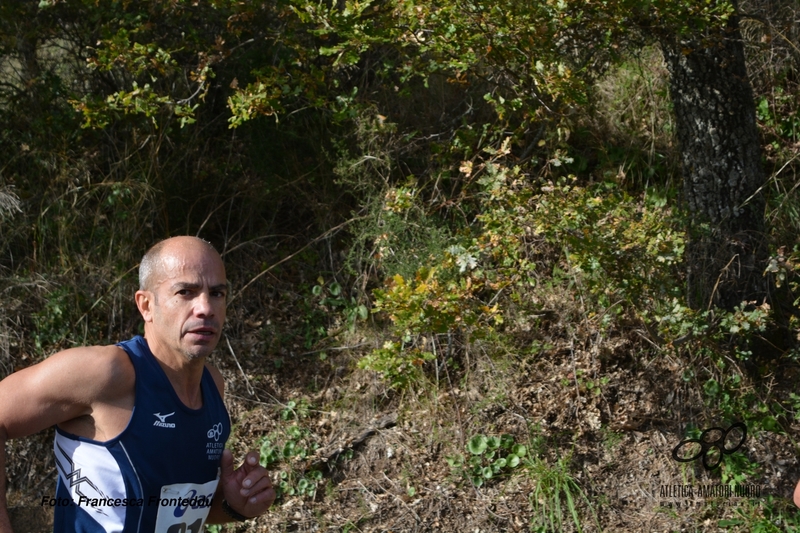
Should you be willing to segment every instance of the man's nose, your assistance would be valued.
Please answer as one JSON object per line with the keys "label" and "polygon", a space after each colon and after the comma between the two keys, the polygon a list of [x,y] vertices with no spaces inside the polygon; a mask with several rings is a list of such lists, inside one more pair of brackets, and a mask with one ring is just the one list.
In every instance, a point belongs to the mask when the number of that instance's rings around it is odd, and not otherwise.
{"label": "man's nose", "polygon": [[211,303],[211,298],[208,292],[202,291],[195,300],[194,305],[194,311],[196,315],[201,316],[213,316],[213,307]]}

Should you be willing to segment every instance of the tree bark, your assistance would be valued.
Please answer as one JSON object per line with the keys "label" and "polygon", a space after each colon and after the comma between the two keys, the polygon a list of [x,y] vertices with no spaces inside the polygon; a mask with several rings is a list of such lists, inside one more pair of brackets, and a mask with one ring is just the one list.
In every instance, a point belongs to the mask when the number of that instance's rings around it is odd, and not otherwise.
{"label": "tree bark", "polygon": [[692,220],[687,256],[688,264],[688,302],[694,308],[706,308],[713,304],[730,310],[744,301],[761,303],[766,295],[766,284],[763,275],[767,252],[764,230],[764,198],[761,188],[765,182],[752,90],[747,76],[743,46],[736,18],[731,18],[723,28],[705,29],[701,35],[681,36],[660,39],[670,78],[670,90],[675,114],[678,140],[682,156],[684,194]]}

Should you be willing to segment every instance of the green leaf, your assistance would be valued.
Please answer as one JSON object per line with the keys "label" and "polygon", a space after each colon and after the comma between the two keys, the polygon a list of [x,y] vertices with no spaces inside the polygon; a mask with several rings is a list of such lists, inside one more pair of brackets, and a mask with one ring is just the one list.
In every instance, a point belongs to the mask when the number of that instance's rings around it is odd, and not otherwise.
{"label": "green leaf", "polygon": [[329,291],[332,296],[339,296],[341,293],[342,289],[340,284],[336,282],[332,282],[329,288]]}
{"label": "green leaf", "polygon": [[483,435],[477,435],[472,437],[469,441],[467,445],[468,450],[474,455],[480,455],[487,449],[488,443],[488,439]]}
{"label": "green leaf", "polygon": [[457,456],[449,456],[445,459],[450,467],[453,468],[461,467],[463,464],[464,460],[463,456],[459,455],[455,455]]}

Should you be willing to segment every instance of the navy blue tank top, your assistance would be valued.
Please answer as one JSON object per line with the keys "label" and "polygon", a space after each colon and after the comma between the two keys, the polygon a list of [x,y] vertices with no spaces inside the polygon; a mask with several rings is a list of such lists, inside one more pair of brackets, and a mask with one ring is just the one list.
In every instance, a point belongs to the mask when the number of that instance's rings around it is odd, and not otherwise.
{"label": "navy blue tank top", "polygon": [[138,336],[118,345],[126,351],[135,369],[135,405],[127,427],[120,435],[108,441],[100,442],[73,435],[57,428],[54,447],[58,477],[56,496],[49,503],[55,507],[54,531],[58,533],[201,533],[219,480],[220,458],[230,431],[229,416],[211,374],[204,368],[201,384],[203,407],[197,410],[188,408],[181,402],[143,337]]}

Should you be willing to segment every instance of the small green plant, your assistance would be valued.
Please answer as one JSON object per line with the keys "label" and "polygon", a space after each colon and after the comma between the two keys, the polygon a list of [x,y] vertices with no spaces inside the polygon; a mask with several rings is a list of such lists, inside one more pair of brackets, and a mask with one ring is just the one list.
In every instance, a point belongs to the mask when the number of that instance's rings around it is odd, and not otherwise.
{"label": "small green plant", "polygon": [[382,348],[374,350],[358,362],[359,367],[379,372],[392,388],[403,389],[421,378],[422,374],[421,367],[426,362],[436,358],[432,353],[416,349],[408,350],[403,350],[403,342],[387,341]]}
{"label": "small green plant", "polygon": [[359,367],[379,372],[392,387],[403,388],[417,380],[421,375],[421,368],[425,362],[436,358],[432,352],[416,348],[413,340],[427,335],[461,331],[473,338],[491,330],[492,323],[500,320],[497,306],[490,307],[479,300],[477,294],[483,283],[473,271],[468,270],[470,259],[465,259],[463,249],[451,247],[439,265],[420,269],[412,280],[397,274],[387,281],[384,288],[375,290],[375,312],[385,313],[392,320],[394,333],[402,340],[387,341],[381,349],[374,350],[359,362]]}
{"label": "small green plant", "polygon": [[287,438],[282,446],[278,446],[268,437],[263,437],[260,441],[260,451],[261,457],[260,462],[262,466],[269,467],[283,460],[288,460],[296,458],[300,459],[304,459],[317,448],[316,443],[307,443],[307,438],[310,434],[309,431],[296,425],[292,425],[285,432]]}
{"label": "small green plant", "polygon": [[305,418],[308,416],[311,406],[307,399],[302,398],[298,401],[290,400],[286,404],[280,411],[280,418],[285,421]]}
{"label": "small green plant", "polygon": [[[778,86],[774,89],[771,100],[764,96],[759,99],[756,108],[756,117],[774,138],[795,143],[800,137],[800,115],[797,111],[795,95],[785,93],[782,86]],[[779,145],[775,141],[774,146]]]}
{"label": "small green plant", "polygon": [[515,443],[514,438],[510,435],[493,436],[489,437],[480,434],[472,437],[466,446],[469,455],[457,454],[447,458],[448,464],[454,473],[467,477],[475,487],[480,487],[491,480],[506,475],[523,464],[527,455],[527,449],[524,445]]}
{"label": "small green plant", "polygon": [[285,471],[280,471],[278,486],[276,490],[277,497],[288,496],[296,496],[313,498],[315,495],[320,482],[324,476],[320,470],[312,470],[303,474],[295,475]]}
{"label": "small green plant", "polygon": [[749,460],[740,450],[731,454],[723,454],[720,472],[722,484],[734,485],[742,485],[746,483],[748,479],[755,475],[759,469],[759,465]]}
{"label": "small green plant", "polygon": [[350,332],[354,331],[357,321],[362,320],[366,320],[369,314],[368,310],[366,306],[358,303],[356,299],[352,297],[348,299],[342,293],[342,287],[338,282],[334,281],[326,285],[323,278],[319,277],[318,284],[312,288],[312,295],[318,299],[318,303],[324,310],[336,313],[341,313],[344,318],[344,323]]}
{"label": "small green plant", "polygon": [[603,426],[600,431],[603,441],[604,447],[610,452],[614,450],[623,440],[623,434],[613,431],[609,426]]}
{"label": "small green plant", "polygon": [[48,294],[44,307],[40,312],[34,313],[33,317],[36,325],[35,341],[37,349],[42,351],[59,342],[68,336],[70,332],[70,320],[69,313],[74,304],[70,302],[71,295],[68,287],[59,287]]}
{"label": "small green plant", "polygon": [[[313,497],[323,477],[321,471],[316,470],[306,471],[301,468],[294,468],[294,463],[301,462],[311,455],[318,447],[317,443],[310,441],[310,432],[294,424],[286,429],[284,435],[276,434],[261,438],[258,443],[260,454],[260,465],[273,470],[281,467],[275,487],[277,499],[287,496]],[[281,437],[286,437],[282,444],[277,440]]]}
{"label": "small green plant", "polygon": [[736,531],[745,531],[749,533],[777,533],[798,531],[800,527],[800,519],[792,503],[784,498],[776,498],[771,495],[767,495],[760,500],[747,499],[737,506],[735,518],[724,519],[717,522],[720,528]]}
{"label": "small green plant", "polygon": [[578,510],[578,501],[582,500],[588,508],[592,509],[591,503],[569,471],[569,460],[565,458],[560,458],[552,465],[547,464],[543,458],[535,458],[528,463],[528,470],[536,482],[536,488],[530,498],[534,512],[531,521],[531,531],[542,533],[553,531],[562,531],[567,523],[571,521],[578,532],[582,532],[581,519]]}
{"label": "small green plant", "polygon": [[581,393],[588,393],[597,396],[602,393],[602,387],[606,386],[609,382],[609,379],[606,375],[596,380],[586,377],[584,370],[578,370],[576,373],[576,380]]}
{"label": "small green plant", "polygon": [[354,297],[345,297],[342,286],[336,281],[326,282],[324,278],[320,275],[302,303],[304,317],[303,326],[304,348],[309,350],[319,341],[328,336],[334,336],[345,329],[353,332],[358,321],[366,320],[369,315],[368,308]]}

